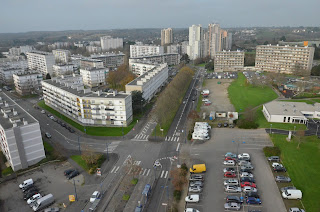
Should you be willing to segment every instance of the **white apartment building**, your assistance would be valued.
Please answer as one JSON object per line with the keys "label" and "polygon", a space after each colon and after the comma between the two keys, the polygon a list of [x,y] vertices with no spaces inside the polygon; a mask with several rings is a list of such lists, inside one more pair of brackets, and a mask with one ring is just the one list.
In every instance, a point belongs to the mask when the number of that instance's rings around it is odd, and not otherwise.
{"label": "white apartment building", "polygon": [[91,58],[93,59],[97,59],[103,61],[103,66],[109,68],[115,68],[121,66],[123,63],[124,65],[125,56],[126,55],[121,52],[117,53],[109,53],[96,55],[92,55]]}
{"label": "white apartment building", "polygon": [[129,63],[134,61],[140,60],[141,61],[148,61],[152,63],[159,63],[157,64],[167,63],[167,65],[176,65],[180,64],[180,55],[176,53],[169,53],[165,54],[159,55],[143,56],[141,57],[131,58],[129,59]]}
{"label": "white apartment building", "polygon": [[107,93],[99,91],[97,92],[92,92],[90,88],[84,89],[81,78],[74,76],[69,77],[65,77],[53,78],[49,80],[42,81],[42,87],[45,104],[49,106],[70,118],[83,125],[104,126],[116,126],[120,127],[122,126],[127,127],[132,121],[133,116],[132,107],[132,98],[130,94],[118,93],[115,91],[112,93]]}
{"label": "white apartment building", "polygon": [[164,44],[169,44],[173,43],[173,32],[172,28],[168,28],[166,29],[162,29],[161,32],[161,46],[166,45]]}
{"label": "white apartment building", "polygon": [[255,66],[257,70],[263,71],[267,71],[285,73],[292,73],[299,70],[304,70],[310,72],[312,66],[315,48],[313,47],[284,46],[274,45],[258,45],[256,49],[256,55]]}
{"label": "white apartment building", "polygon": [[109,70],[110,69],[105,68],[101,68],[97,69],[93,68],[88,68],[86,69],[80,69],[80,75],[82,76],[84,85],[90,87],[94,87],[101,86],[106,84],[106,75],[108,74]]}
{"label": "white apartment building", "polygon": [[91,69],[89,68],[94,68],[99,69],[104,68],[103,62],[104,61],[95,59],[87,58],[82,58],[84,59],[80,59],[80,68],[84,69],[88,68]]}
{"label": "white apartment building", "polygon": [[39,51],[30,51],[32,52],[27,52],[28,67],[30,70],[34,70],[39,72],[42,73],[43,76],[45,76],[49,73],[51,76],[53,73],[53,66],[55,62],[55,59],[53,54],[51,53]]}
{"label": "white apartment building", "polygon": [[18,56],[22,53],[26,54],[28,52],[32,51],[34,49],[33,46],[31,46],[25,45],[27,46],[13,47],[9,49],[9,54],[12,55]]}
{"label": "white apartment building", "polygon": [[100,38],[101,43],[101,47],[103,51],[107,51],[111,49],[123,48],[123,38],[113,38],[110,36],[104,36]]}
{"label": "white apartment building", "polygon": [[223,71],[236,71],[243,70],[244,66],[244,52],[242,51],[220,51],[215,53],[214,64],[214,70],[218,72]]}
{"label": "white apartment building", "polygon": [[55,76],[68,75],[73,74],[74,70],[74,65],[72,64],[61,64],[59,65],[53,65],[53,76]]}
{"label": "white apartment building", "polygon": [[137,45],[130,45],[130,57],[133,58],[144,56],[159,55],[164,54],[164,48],[163,46],[149,45],[139,45],[135,44]]}
{"label": "white apartment building", "polygon": [[102,48],[97,46],[93,46],[89,45],[90,46],[86,46],[86,50],[91,53],[98,53],[102,52]]}
{"label": "white apartment building", "polygon": [[52,51],[55,58],[55,63],[58,64],[66,64],[70,62],[71,60],[71,55],[69,50],[59,49],[57,49]]}
{"label": "white apartment building", "polygon": [[41,88],[41,82],[43,79],[43,78],[42,74],[34,72],[24,72],[26,73],[14,74],[13,77],[14,83],[16,92],[20,95],[22,96],[32,94],[39,93],[39,91]]}
{"label": "white apartment building", "polygon": [[182,49],[182,45],[178,44],[171,44],[173,45],[168,45],[167,48],[167,53],[176,53],[181,55]]}
{"label": "white apartment building", "polygon": [[153,69],[158,65],[160,64],[152,62],[145,60],[137,60],[129,59],[129,71],[130,71],[139,76],[140,76],[149,71]]}
{"label": "white apartment building", "polygon": [[14,171],[19,171],[17,170],[28,168],[28,167],[37,163],[46,157],[43,144],[41,133],[40,126],[37,120],[33,117],[4,93],[0,91],[0,145],[2,153],[4,154],[7,160]]}
{"label": "white apartment building", "polygon": [[190,59],[193,60],[197,59],[202,57],[202,53],[204,42],[204,32],[201,25],[191,25],[193,26],[189,27],[189,44],[187,47],[187,53]]}
{"label": "white apartment building", "polygon": [[141,91],[142,93],[142,97],[147,101],[151,100],[154,95],[158,92],[160,91],[162,85],[163,86],[164,85],[168,78],[168,68],[167,64],[161,64],[157,65],[152,69],[148,71],[129,83],[125,86],[125,88],[127,93],[131,93],[133,91]]}
{"label": "white apartment building", "polygon": [[0,67],[0,83],[6,85],[12,85],[14,84],[13,77],[14,74],[23,73],[25,72],[25,70],[21,68],[4,67]]}

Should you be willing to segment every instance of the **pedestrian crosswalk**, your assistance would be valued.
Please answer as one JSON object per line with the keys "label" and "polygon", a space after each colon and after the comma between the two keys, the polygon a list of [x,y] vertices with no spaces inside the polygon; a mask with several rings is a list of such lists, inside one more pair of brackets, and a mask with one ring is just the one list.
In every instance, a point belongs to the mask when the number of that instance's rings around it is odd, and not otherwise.
{"label": "pedestrian crosswalk", "polygon": [[121,142],[122,141],[114,141],[109,144],[106,144],[106,149],[103,151],[110,153],[112,153],[117,147]]}
{"label": "pedestrian crosswalk", "polygon": [[180,137],[172,136],[166,136],[165,141],[179,142],[180,141]]}
{"label": "pedestrian crosswalk", "polygon": [[147,141],[149,137],[149,135],[145,135],[145,134],[140,133],[138,134],[133,138],[136,140],[143,140]]}
{"label": "pedestrian crosswalk", "polygon": [[[131,169],[130,170],[128,173],[129,175],[142,176],[147,176],[151,175],[152,171],[155,171],[150,168],[135,167]],[[162,170],[161,169],[160,174],[159,171],[156,171],[158,177],[158,173],[159,174],[159,178],[163,178],[164,179],[169,177],[169,171],[167,170]],[[116,174],[120,171],[121,167],[122,166],[115,166],[111,169],[110,173],[112,174]]]}
{"label": "pedestrian crosswalk", "polygon": [[141,132],[136,135],[135,136],[132,140],[141,141],[147,141],[152,131],[148,130],[151,129],[151,130],[155,127],[156,123],[157,122],[150,121],[148,122],[147,122],[143,129],[142,128]]}

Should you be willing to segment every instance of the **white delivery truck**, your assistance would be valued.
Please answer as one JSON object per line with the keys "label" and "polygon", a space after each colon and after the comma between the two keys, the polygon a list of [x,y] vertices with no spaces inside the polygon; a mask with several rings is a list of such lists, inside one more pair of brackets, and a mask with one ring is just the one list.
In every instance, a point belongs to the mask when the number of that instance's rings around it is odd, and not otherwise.
{"label": "white delivery truck", "polygon": [[205,89],[200,93],[203,95],[209,95],[210,93],[211,92],[207,89]]}
{"label": "white delivery truck", "polygon": [[285,199],[294,199],[301,200],[302,198],[302,191],[300,190],[293,189],[289,189],[282,192],[282,197]]}
{"label": "white delivery truck", "polygon": [[39,211],[47,207],[53,203],[54,202],[54,198],[52,194],[49,194],[37,200],[34,206],[32,207],[33,211]]}
{"label": "white delivery truck", "polygon": [[25,187],[33,184],[33,180],[31,178],[27,180],[26,180],[22,183],[19,185],[20,190],[21,189],[25,188]]}
{"label": "white delivery truck", "polygon": [[211,129],[211,126],[206,122],[195,122],[195,126],[205,126],[209,129]]}

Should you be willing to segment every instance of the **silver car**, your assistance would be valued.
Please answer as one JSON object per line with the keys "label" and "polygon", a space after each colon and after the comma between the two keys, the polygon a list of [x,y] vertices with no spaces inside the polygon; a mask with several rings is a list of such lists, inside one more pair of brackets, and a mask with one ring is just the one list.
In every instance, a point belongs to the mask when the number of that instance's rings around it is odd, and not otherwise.
{"label": "silver car", "polygon": [[194,181],[190,182],[190,187],[193,187],[198,186],[203,187],[203,182],[201,181]]}
{"label": "silver car", "polygon": [[289,187],[283,187],[279,190],[281,190],[281,193],[287,190],[296,190],[296,187],[292,186],[287,186]]}
{"label": "silver car", "polygon": [[225,203],[224,208],[227,210],[235,210],[239,211],[241,209],[241,205],[238,203],[232,202],[230,203]]}
{"label": "silver car", "polygon": [[189,192],[197,193],[202,191],[202,188],[199,186],[190,186],[189,188]]}
{"label": "silver car", "polygon": [[243,190],[240,189],[242,188],[237,186],[232,185],[229,185],[225,186],[225,192],[230,193],[239,193]]}
{"label": "silver car", "polygon": [[252,165],[251,162],[243,160],[239,160],[238,163],[239,167],[240,166]]}
{"label": "silver car", "polygon": [[244,186],[243,188],[243,192],[246,193],[253,192],[257,192],[257,189],[249,186]]}
{"label": "silver car", "polygon": [[203,181],[204,179],[202,175],[191,175],[189,180],[192,181]]}
{"label": "silver car", "polygon": [[243,170],[247,169],[248,170],[252,170],[255,168],[253,166],[248,164],[248,165],[241,166],[242,171]]}
{"label": "silver car", "polygon": [[226,186],[227,185],[239,185],[239,181],[236,179],[228,179],[224,181],[224,185]]}

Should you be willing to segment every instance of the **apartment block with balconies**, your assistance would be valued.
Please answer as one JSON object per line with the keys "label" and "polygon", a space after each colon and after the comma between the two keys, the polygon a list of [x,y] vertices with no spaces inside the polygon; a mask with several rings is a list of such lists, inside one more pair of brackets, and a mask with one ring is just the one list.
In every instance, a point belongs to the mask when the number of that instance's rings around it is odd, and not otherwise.
{"label": "apartment block with balconies", "polygon": [[88,68],[84,69],[80,69],[80,75],[82,76],[84,85],[90,87],[95,87],[102,86],[106,84],[106,75],[108,74],[109,70],[110,69],[105,68],[101,68],[97,69],[93,68],[90,69]]}
{"label": "apartment block with balconies", "polygon": [[14,74],[13,77],[15,88],[15,89],[18,94],[22,96],[27,95],[39,93],[41,89],[41,82],[43,79],[43,78],[42,74],[35,72],[27,72],[19,74]]}
{"label": "apartment block with balconies", "polygon": [[244,66],[244,52],[242,51],[219,51],[215,53],[214,62],[214,70],[218,72],[225,71],[236,71],[243,70]]}
{"label": "apartment block with balconies", "polygon": [[39,51],[30,51],[32,52],[27,52],[28,68],[31,70],[40,72],[43,76],[45,76],[49,73],[51,76],[53,73],[53,66],[55,62],[55,59],[53,54],[51,53]]}

